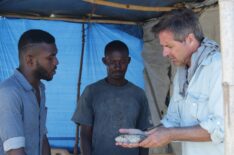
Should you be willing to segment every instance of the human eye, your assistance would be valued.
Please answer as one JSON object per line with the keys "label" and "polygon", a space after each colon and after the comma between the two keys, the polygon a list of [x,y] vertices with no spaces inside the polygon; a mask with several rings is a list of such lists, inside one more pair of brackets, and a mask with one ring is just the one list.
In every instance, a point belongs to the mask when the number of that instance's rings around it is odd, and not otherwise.
{"label": "human eye", "polygon": [[110,64],[114,64],[114,61],[113,60],[109,60],[108,63]]}
{"label": "human eye", "polygon": [[53,61],[54,57],[55,56],[50,56],[46,58],[48,59],[46,60]]}
{"label": "human eye", "polygon": [[173,46],[167,45],[164,47],[171,49],[172,47]]}
{"label": "human eye", "polygon": [[124,59],[119,62],[123,64],[124,64],[128,63],[128,59]]}

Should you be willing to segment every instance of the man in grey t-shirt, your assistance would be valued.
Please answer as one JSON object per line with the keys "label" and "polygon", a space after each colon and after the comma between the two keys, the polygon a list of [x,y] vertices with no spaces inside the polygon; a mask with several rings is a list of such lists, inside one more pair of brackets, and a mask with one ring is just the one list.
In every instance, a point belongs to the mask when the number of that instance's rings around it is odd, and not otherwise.
{"label": "man in grey t-shirt", "polygon": [[119,147],[115,145],[115,137],[118,136],[118,132],[119,128],[127,127],[130,128],[146,129],[150,126],[149,119],[149,112],[147,100],[143,90],[125,79],[125,74],[130,60],[128,48],[122,41],[112,41],[105,46],[105,57],[102,59],[107,68],[107,77],[86,87],[81,97],[77,108],[72,119],[75,123],[80,124],[81,150],[83,155],[148,155],[148,149],[139,148],[129,149]]}

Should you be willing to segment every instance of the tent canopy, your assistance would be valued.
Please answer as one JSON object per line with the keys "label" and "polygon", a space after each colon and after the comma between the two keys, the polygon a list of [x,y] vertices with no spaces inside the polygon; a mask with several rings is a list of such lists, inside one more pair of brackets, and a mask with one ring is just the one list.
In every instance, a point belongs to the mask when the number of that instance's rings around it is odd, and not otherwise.
{"label": "tent canopy", "polygon": [[[214,4],[218,0],[188,0],[184,1],[180,0],[112,0],[61,0],[57,1],[53,0],[0,0],[0,16],[7,17],[14,17],[38,19],[61,20],[80,22],[86,22],[85,27],[86,36],[85,41],[85,56],[81,91],[88,84],[97,80],[105,76],[106,72],[105,68],[101,62],[104,46],[110,41],[116,39],[121,40],[129,45],[132,61],[127,74],[128,79],[143,88],[144,84],[142,75],[143,65],[143,61],[141,57],[141,52],[143,49],[142,30],[140,26],[95,24],[88,23],[90,22],[129,24],[141,23],[160,16],[166,11],[183,6],[194,8],[202,8]],[[59,47],[59,53],[58,55],[60,62],[57,73],[53,81],[46,83],[47,87],[47,105],[49,109],[47,123],[49,140],[53,147],[73,147],[75,133],[75,126],[70,120],[72,114],[76,105],[77,78],[78,74],[81,48],[81,24],[58,21],[31,20],[19,19],[0,18],[0,33],[3,37],[0,40],[0,82],[12,74],[13,70],[18,65],[16,44],[20,35],[26,30],[33,28],[39,28],[47,31],[53,34],[56,38],[57,43]],[[147,56],[151,57],[149,51]]]}
{"label": "tent canopy", "polygon": [[97,20],[105,22],[110,21],[120,21],[137,22],[142,22],[160,16],[164,11],[168,11],[174,8],[182,7],[186,6],[192,8],[196,7],[200,7],[213,4],[217,2],[217,0],[166,0],[168,1],[162,0],[105,0],[49,0],[0,0],[0,15],[5,16],[21,17],[42,18],[48,18],[65,20],[83,20],[87,21],[91,19],[97,21]]}

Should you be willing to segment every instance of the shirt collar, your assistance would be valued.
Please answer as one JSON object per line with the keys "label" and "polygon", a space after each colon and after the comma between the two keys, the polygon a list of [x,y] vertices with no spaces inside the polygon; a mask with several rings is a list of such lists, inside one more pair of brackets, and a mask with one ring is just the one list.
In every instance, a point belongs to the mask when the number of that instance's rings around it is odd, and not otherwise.
{"label": "shirt collar", "polygon": [[206,51],[207,55],[206,53],[204,57],[206,58],[199,60],[202,62],[198,62],[198,64],[205,65],[209,65],[212,61],[212,59],[207,57],[207,56],[216,51],[219,51],[219,47],[217,43],[216,42],[205,37],[204,38],[201,43],[200,47],[198,48],[196,52],[194,52],[191,59],[191,63],[196,62],[198,58],[196,58],[201,56],[199,56],[201,52],[202,53],[205,53]]}
{"label": "shirt collar", "polygon": [[[26,91],[29,91],[34,90],[34,89],[31,84],[30,84],[24,76],[20,71],[16,69],[14,72],[14,75],[19,82]],[[40,89],[45,90],[45,87],[43,83],[41,81],[40,83],[40,87],[39,85]]]}

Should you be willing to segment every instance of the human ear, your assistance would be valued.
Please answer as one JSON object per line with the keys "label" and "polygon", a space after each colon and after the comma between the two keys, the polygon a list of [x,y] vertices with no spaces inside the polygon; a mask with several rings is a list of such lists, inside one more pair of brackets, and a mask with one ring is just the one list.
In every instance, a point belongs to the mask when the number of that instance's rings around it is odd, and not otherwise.
{"label": "human ear", "polygon": [[194,34],[193,33],[189,33],[186,38],[185,40],[188,45],[194,44],[194,42],[196,39]]}
{"label": "human ear", "polygon": [[131,57],[128,57],[128,65],[131,61]]}
{"label": "human ear", "polygon": [[107,65],[107,63],[105,57],[103,57],[102,60],[103,64]]}
{"label": "human ear", "polygon": [[33,66],[34,62],[33,61],[33,55],[29,54],[25,56],[25,61],[27,65],[32,66]]}

